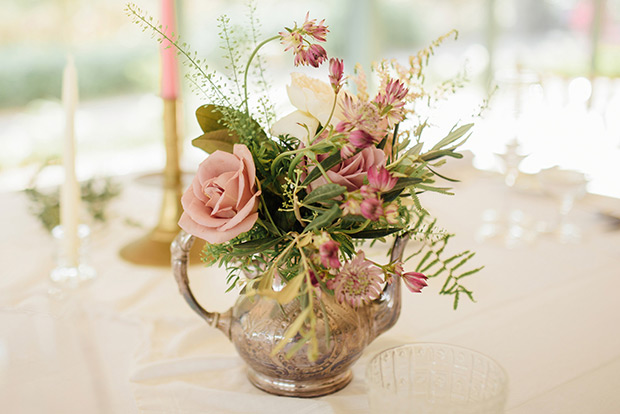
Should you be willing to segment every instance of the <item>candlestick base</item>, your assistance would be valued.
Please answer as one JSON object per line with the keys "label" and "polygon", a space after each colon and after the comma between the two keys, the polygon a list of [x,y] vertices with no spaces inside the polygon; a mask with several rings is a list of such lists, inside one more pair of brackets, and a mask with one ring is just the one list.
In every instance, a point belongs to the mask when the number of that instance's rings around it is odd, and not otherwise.
{"label": "candlestick base", "polygon": [[51,281],[57,284],[70,287],[76,287],[80,284],[96,277],[97,273],[95,269],[88,264],[88,245],[90,234],[90,228],[84,224],[78,225],[78,233],[79,245],[77,262],[72,262],[67,256],[63,248],[64,231],[61,225],[55,227],[52,231],[52,235],[56,241],[55,268],[51,270],[50,275]]}
{"label": "candlestick base", "polygon": [[[120,251],[120,256],[125,260],[135,264],[151,266],[167,267],[171,266],[171,260],[170,245],[177,235],[178,231],[173,233],[162,231],[156,229],[145,236],[123,247]],[[202,243],[195,243],[190,252],[189,264],[193,265],[202,263],[200,258],[202,249]]]}

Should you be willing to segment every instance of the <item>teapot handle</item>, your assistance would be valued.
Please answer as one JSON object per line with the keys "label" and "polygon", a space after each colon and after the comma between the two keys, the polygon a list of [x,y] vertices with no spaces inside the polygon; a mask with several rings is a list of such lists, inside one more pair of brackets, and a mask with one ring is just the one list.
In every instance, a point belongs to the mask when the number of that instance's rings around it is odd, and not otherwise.
{"label": "teapot handle", "polygon": [[197,301],[189,285],[188,273],[189,253],[192,246],[195,241],[195,237],[182,230],[171,244],[171,263],[174,275],[180,292],[190,307],[210,325],[222,331],[230,339],[230,331],[232,308],[222,314],[215,312],[210,312],[204,309]]}

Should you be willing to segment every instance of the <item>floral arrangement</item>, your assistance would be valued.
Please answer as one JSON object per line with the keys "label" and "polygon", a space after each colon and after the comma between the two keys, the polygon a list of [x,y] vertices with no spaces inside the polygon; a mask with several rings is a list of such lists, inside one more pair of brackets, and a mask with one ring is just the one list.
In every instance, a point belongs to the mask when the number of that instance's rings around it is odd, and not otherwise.
{"label": "floral arrangement", "polygon": [[[421,292],[429,278],[446,275],[440,294],[454,295],[454,308],[463,293],[473,300],[472,293],[460,282],[480,269],[462,271],[462,265],[474,255],[469,250],[446,258],[443,250],[451,235],[439,229],[419,201],[420,193],[431,191],[450,194],[449,189],[435,185],[437,178],[453,181],[435,171],[448,157],[461,158],[456,149],[466,139],[472,125],[455,126],[448,135],[426,150],[421,137],[428,123],[418,117],[419,105],[427,105],[457,87],[458,81],[447,81],[432,91],[426,90],[423,70],[436,47],[456,31],[441,37],[403,64],[387,60],[374,65],[379,90],[371,95],[365,73],[357,65],[353,74],[347,77],[342,59],[328,57],[323,45],[329,30],[324,22],[306,16],[304,22],[259,42],[255,14],[250,12],[249,47],[244,49],[226,17],[218,19],[230,74],[225,76],[212,71],[174,35],[169,36],[137,7],[129,5],[127,11],[137,22],[177,48],[190,70],[187,77],[197,91],[210,101],[195,112],[203,134],[192,143],[210,154],[199,166],[193,182],[181,198],[184,211],[178,225],[187,232],[206,241],[203,260],[209,265],[218,264],[228,269],[230,287],[242,285],[245,294],[265,295],[283,304],[299,299],[303,310],[287,331],[282,346],[296,334],[311,344],[316,340],[316,316],[312,304],[331,294],[345,306],[360,307],[379,297],[384,286],[400,276],[410,291]],[[275,115],[268,93],[261,48],[269,42],[280,42],[285,52],[290,52],[296,66],[329,67],[329,74],[324,80],[293,72],[287,92],[295,111],[281,118]],[[381,264],[367,258],[361,245],[364,241],[383,242],[397,234],[417,240],[413,253],[403,261]],[[258,91],[252,98],[249,78],[252,73]],[[346,87],[355,86],[355,93]]]}

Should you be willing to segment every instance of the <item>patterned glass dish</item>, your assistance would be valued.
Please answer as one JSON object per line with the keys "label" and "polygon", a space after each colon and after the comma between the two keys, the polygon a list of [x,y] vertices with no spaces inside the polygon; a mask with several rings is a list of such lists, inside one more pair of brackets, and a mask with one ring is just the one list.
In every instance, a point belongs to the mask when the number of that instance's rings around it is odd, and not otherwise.
{"label": "patterned glass dish", "polygon": [[432,343],[414,343],[382,351],[373,357],[367,366],[366,377],[369,390],[369,400],[371,412],[386,412],[398,414],[494,414],[503,413],[508,393],[508,377],[505,371],[497,362],[478,352],[452,345]]}

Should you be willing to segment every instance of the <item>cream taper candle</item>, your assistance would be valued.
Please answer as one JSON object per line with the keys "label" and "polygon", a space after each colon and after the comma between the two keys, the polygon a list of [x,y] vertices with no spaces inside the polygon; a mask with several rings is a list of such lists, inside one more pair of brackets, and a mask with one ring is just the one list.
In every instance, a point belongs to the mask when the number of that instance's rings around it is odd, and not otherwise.
{"label": "cream taper candle", "polygon": [[77,73],[73,59],[70,55],[63,75],[62,95],[65,117],[65,125],[63,145],[63,163],[65,175],[65,179],[61,188],[60,211],[60,222],[64,235],[62,245],[67,267],[77,267],[79,263],[79,238],[78,234],[80,203],[80,190],[75,171],[75,144],[74,121],[78,97]]}

